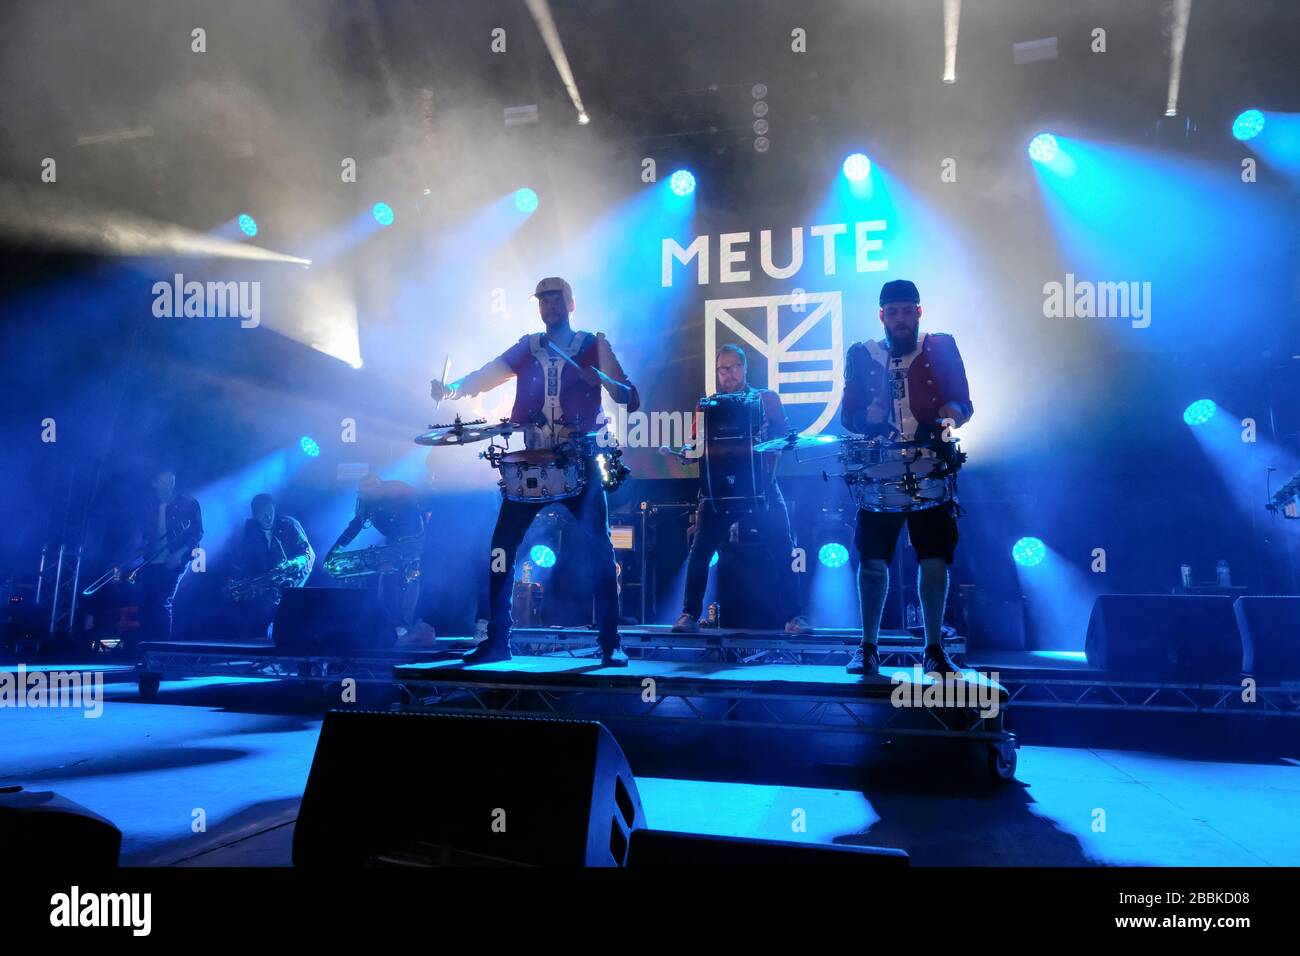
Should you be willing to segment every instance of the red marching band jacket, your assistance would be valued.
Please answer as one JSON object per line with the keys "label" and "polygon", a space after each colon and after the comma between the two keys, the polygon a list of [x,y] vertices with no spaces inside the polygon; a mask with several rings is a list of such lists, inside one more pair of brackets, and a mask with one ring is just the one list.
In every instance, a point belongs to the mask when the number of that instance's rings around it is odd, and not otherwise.
{"label": "red marching band jacket", "polygon": [[[954,337],[943,333],[926,333],[920,352],[908,369],[907,392],[912,414],[918,423],[939,421],[941,407],[948,402],[964,404],[968,417],[974,413],[966,373]],[[885,367],[873,358],[863,342],[850,345],[846,355],[845,384],[840,422],[849,432],[868,435],[879,428],[867,423],[867,410],[875,399],[888,408],[892,401]]]}
{"label": "red marching band jacket", "polygon": [[[534,333],[523,337],[499,357],[517,376],[516,396],[510,420],[521,423],[527,422],[544,407],[547,388],[546,371],[535,357],[540,348],[541,333]],[[574,360],[582,367],[595,367],[630,389],[630,397],[627,405],[629,413],[636,411],[640,404],[640,397],[605,339],[586,332],[577,332],[571,347]],[[601,411],[602,385],[590,386],[573,373],[562,376],[559,387],[561,411],[566,421],[572,423],[581,422],[584,429],[595,428]]]}

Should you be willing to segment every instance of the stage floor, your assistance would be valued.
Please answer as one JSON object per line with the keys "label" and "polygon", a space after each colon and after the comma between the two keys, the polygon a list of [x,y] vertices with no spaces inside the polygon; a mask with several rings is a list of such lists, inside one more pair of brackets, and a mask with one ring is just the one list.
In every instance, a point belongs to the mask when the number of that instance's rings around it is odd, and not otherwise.
{"label": "stage floor", "polygon": [[[1300,755],[1253,763],[1176,757],[1163,753],[1024,745],[1021,749],[1018,782],[999,790],[968,794],[945,785],[943,767],[928,775],[867,773],[858,789],[637,777],[650,825],[666,829],[823,842],[849,842],[901,847],[911,853],[913,865],[1300,865],[1300,821],[1292,811],[1300,799]],[[17,709],[2,713],[6,744],[0,752],[0,783],[56,791],[114,820],[124,831],[123,864],[286,865],[296,811],[321,723],[315,715],[255,712],[268,681],[249,681],[244,692],[221,680],[221,705],[199,702],[193,691],[209,681],[165,682],[155,703],[138,703],[130,685],[109,685],[103,716],[92,720],[71,709]],[[791,833],[794,810],[803,809],[807,832]],[[1093,832],[1099,810],[1105,812],[1105,832]],[[192,831],[198,810],[204,818],[204,832]]]}

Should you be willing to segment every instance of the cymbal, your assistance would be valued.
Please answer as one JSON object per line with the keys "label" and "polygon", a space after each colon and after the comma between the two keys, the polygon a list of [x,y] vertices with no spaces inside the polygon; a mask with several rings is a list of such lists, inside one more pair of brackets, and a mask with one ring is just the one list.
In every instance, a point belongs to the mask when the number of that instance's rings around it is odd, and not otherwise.
{"label": "cymbal", "polygon": [[808,449],[817,448],[836,443],[840,440],[838,436],[828,435],[806,435],[792,432],[784,437],[767,441],[754,446],[754,451],[760,453]]}
{"label": "cymbal", "polygon": [[490,426],[483,420],[464,423],[458,417],[452,425],[430,426],[429,430],[413,439],[418,444],[436,447],[470,444],[496,437],[508,437],[522,428],[518,424],[505,421]]}

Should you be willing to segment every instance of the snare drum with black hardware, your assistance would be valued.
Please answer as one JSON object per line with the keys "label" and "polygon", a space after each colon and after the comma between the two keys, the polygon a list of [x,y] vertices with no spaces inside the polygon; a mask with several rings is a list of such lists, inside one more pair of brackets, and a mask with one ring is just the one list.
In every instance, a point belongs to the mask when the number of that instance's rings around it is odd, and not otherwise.
{"label": "snare drum with black hardware", "polygon": [[956,448],[954,442],[887,441],[881,438],[845,438],[840,441],[840,457],[844,467],[843,477],[852,497],[860,509],[874,512],[903,513],[928,509],[953,501],[956,494],[956,473],[964,456]]}

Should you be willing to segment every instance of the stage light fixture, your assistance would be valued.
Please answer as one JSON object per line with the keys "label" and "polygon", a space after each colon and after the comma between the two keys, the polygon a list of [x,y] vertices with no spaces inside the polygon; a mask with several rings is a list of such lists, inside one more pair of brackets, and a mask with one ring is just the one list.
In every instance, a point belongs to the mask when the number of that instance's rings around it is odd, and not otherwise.
{"label": "stage light fixture", "polygon": [[1213,418],[1217,410],[1216,404],[1211,399],[1200,399],[1188,405],[1183,414],[1183,419],[1185,423],[1191,426],[1201,425]]}
{"label": "stage light fixture", "polygon": [[942,81],[946,84],[956,84],[956,62],[961,4],[961,0],[943,0],[944,57],[944,67]]}
{"label": "stage light fixture", "polygon": [[1165,32],[1170,38],[1169,58],[1170,68],[1165,116],[1172,117],[1177,115],[1183,60],[1192,4],[1192,0],[1173,0],[1164,6],[1171,19]]}
{"label": "stage light fixture", "polygon": [[238,224],[240,229],[243,233],[251,238],[256,236],[258,231],[258,227],[254,218],[250,215],[245,213],[238,216]]}
{"label": "stage light fixture", "polygon": [[514,204],[519,211],[527,214],[531,214],[538,208],[539,202],[538,194],[530,188],[524,187],[517,190],[514,195]]}
{"label": "stage light fixture", "polygon": [[578,123],[581,125],[588,125],[590,121],[589,115],[585,111],[581,111],[578,116]]}
{"label": "stage light fixture", "polygon": [[818,553],[819,563],[824,567],[833,569],[842,567],[849,562],[849,552],[845,545],[838,542],[829,542],[820,547]]}
{"label": "stage light fixture", "polygon": [[317,442],[309,436],[302,436],[300,440],[300,448],[308,457],[318,457],[320,453],[320,448]]}
{"label": "stage light fixture", "polygon": [[393,209],[387,203],[379,202],[372,207],[372,215],[376,222],[385,227],[389,226],[393,223],[395,216]]}
{"label": "stage light fixture", "polygon": [[866,179],[870,173],[870,161],[866,155],[858,151],[849,155],[844,161],[842,167],[843,173],[850,182],[860,182]]}
{"label": "stage light fixture", "polygon": [[669,180],[669,185],[671,190],[675,195],[684,197],[693,193],[696,187],[696,180],[692,173],[687,170],[682,169],[673,172]]}
{"label": "stage light fixture", "polygon": [[531,547],[529,554],[531,560],[537,567],[544,568],[552,568],[556,563],[556,554],[549,546],[542,544],[536,544]]}
{"label": "stage light fixture", "polygon": [[1044,132],[1033,137],[1028,146],[1028,154],[1032,160],[1038,163],[1048,163],[1055,159],[1059,152],[1059,145],[1054,135]]}
{"label": "stage light fixture", "polygon": [[1232,124],[1232,134],[1238,141],[1248,141],[1258,136],[1265,126],[1265,116],[1259,109],[1249,109],[1238,115]]}
{"label": "stage light fixture", "polygon": [[1046,546],[1040,538],[1030,536],[1021,538],[1014,543],[1012,550],[1012,557],[1016,564],[1025,567],[1033,567],[1042,563],[1046,558]]}

